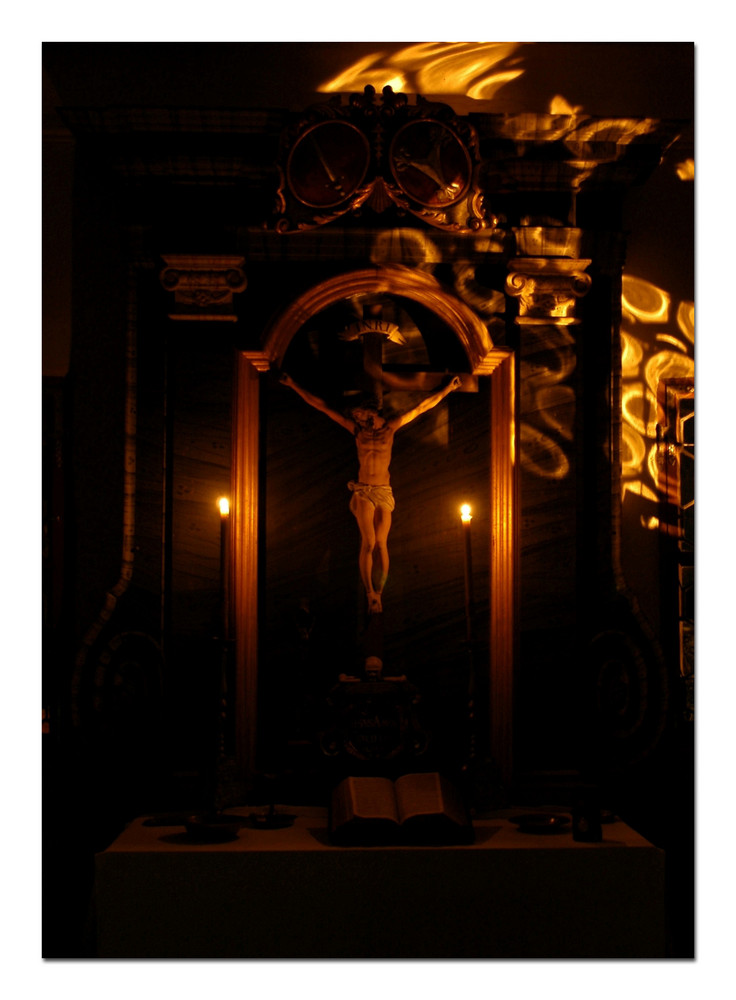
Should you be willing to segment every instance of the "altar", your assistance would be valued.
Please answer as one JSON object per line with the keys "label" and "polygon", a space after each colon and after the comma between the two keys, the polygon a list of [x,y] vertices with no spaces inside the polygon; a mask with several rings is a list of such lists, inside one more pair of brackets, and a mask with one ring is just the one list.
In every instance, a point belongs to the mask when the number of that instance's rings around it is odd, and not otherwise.
{"label": "altar", "polygon": [[[569,825],[554,833],[525,833],[512,821],[513,811],[501,811],[476,820],[474,844],[448,847],[335,847],[329,840],[326,808],[278,806],[296,817],[292,826],[281,829],[240,828],[230,842],[198,843],[179,825],[146,825],[151,819],[137,818],[96,860],[95,897],[98,957],[104,959],[290,958],[505,959],[621,959],[665,957],[664,854],[619,819],[604,825],[601,843],[575,842]],[[229,811],[246,819],[251,810],[240,808]]]}

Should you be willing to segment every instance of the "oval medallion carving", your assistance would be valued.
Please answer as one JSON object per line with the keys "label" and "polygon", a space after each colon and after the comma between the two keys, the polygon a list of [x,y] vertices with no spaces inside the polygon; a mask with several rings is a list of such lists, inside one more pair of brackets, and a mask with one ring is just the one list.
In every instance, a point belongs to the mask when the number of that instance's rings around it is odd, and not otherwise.
{"label": "oval medallion carving", "polygon": [[467,150],[453,131],[442,123],[429,119],[408,123],[398,131],[391,144],[390,157],[391,168],[395,180],[407,196],[425,207],[436,209],[454,204],[467,194],[472,176],[472,166]]}
{"label": "oval medallion carving", "polygon": [[287,181],[294,196],[309,207],[325,209],[339,205],[353,194],[365,178],[370,158],[370,153],[367,139],[359,130],[349,123],[341,121],[320,122],[309,129],[298,139],[291,152],[287,166]]}

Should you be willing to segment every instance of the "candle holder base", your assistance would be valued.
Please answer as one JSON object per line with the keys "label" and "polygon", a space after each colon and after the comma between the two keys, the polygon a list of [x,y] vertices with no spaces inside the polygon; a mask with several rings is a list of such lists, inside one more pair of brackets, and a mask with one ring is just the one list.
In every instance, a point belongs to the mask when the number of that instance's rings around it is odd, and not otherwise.
{"label": "candle holder base", "polygon": [[276,813],[274,810],[267,813],[251,813],[245,821],[245,825],[249,828],[254,829],[269,830],[286,828],[292,826],[295,820],[295,815]]}

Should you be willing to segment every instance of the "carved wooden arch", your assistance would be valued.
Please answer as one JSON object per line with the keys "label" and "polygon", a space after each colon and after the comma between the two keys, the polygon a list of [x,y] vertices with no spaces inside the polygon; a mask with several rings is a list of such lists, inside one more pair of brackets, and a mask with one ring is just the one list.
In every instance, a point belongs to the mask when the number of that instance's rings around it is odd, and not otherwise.
{"label": "carved wooden arch", "polygon": [[402,265],[369,267],[332,278],[305,292],[283,311],[270,328],[264,343],[263,354],[270,362],[279,366],[293,337],[312,316],[331,305],[352,296],[380,294],[399,295],[419,302],[432,311],[452,329],[469,359],[471,371],[476,374],[488,374],[506,355],[495,350],[486,326],[478,316],[460,300],[449,294],[431,274]]}
{"label": "carved wooden arch", "polygon": [[360,294],[390,294],[415,300],[434,312],[455,333],[467,356],[472,374],[491,376],[489,505],[493,528],[490,543],[490,691],[491,753],[504,783],[511,779],[512,698],[517,580],[515,434],[515,360],[512,351],[494,346],[485,324],[469,307],[448,292],[432,275],[402,265],[361,269],[333,277],[304,292],[281,312],[266,332],[261,350],[238,352],[233,444],[231,569],[233,576],[232,613],[235,626],[237,741],[238,762],[246,780],[255,770],[257,725],[258,591],[259,399],[260,375],[274,365],[279,367],[294,336],[317,313],[340,300]]}

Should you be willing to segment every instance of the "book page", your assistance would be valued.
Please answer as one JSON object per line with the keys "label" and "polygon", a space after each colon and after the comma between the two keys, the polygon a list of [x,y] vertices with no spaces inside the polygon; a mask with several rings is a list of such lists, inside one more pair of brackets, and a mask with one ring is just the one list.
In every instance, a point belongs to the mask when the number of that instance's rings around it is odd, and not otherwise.
{"label": "book page", "polygon": [[435,773],[405,775],[397,780],[395,784],[399,818],[399,822],[403,822],[407,817],[421,815],[437,815],[442,813],[442,801],[439,775]]}
{"label": "book page", "polygon": [[396,794],[400,823],[410,817],[421,816],[444,815],[459,825],[466,825],[467,817],[459,792],[437,773],[406,775],[396,780]]}
{"label": "book page", "polygon": [[349,795],[351,812],[356,818],[367,819],[381,818],[398,822],[394,790],[392,782],[387,778],[355,777],[346,778],[347,790]]}

